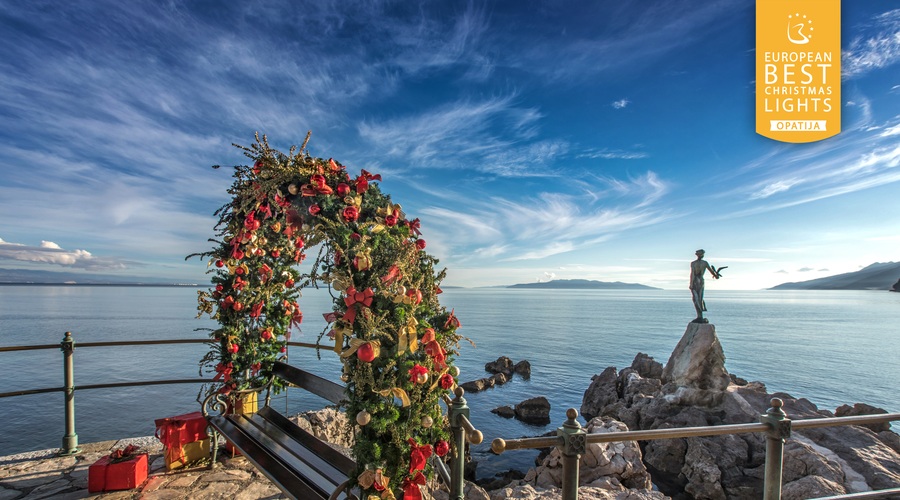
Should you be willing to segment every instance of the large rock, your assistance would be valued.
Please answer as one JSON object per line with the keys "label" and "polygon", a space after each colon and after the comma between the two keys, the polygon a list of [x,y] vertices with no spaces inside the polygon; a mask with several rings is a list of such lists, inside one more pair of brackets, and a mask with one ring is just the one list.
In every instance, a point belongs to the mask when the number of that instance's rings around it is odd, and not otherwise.
{"label": "large rock", "polygon": [[321,440],[339,447],[351,448],[355,441],[352,427],[350,427],[345,413],[334,408],[329,407],[319,410],[306,412],[298,414],[290,419],[300,427],[306,430]]}
{"label": "large rock", "polygon": [[[628,490],[624,491],[612,491],[599,487],[582,486],[578,490],[578,500],[664,500],[670,498],[659,492],[655,491]],[[491,492],[490,500],[505,500],[509,499],[526,500],[559,500],[561,496],[561,490],[555,487],[543,488],[536,488],[528,483],[523,485],[510,485],[505,488]]]}
{"label": "large rock", "polygon": [[[835,409],[835,416],[839,417],[850,416],[870,415],[883,414],[888,414],[886,410],[863,403],[855,403],[852,407],[848,405],[843,405]],[[861,425],[877,433],[884,431],[888,431],[891,429],[891,425],[889,422],[870,424]]]}
{"label": "large rock", "polygon": [[550,419],[549,415],[551,407],[547,398],[542,395],[537,397],[528,399],[516,405],[514,409],[516,418],[524,422],[540,425],[545,425],[550,423]]}
{"label": "large rock", "polygon": [[639,352],[636,356],[632,363],[631,368],[635,370],[641,377],[647,378],[662,379],[663,365],[655,360],[654,358],[646,354]]}
{"label": "large rock", "polygon": [[[593,486],[613,491],[640,490],[647,491],[652,488],[650,475],[643,463],[640,448],[636,442],[618,442],[614,443],[588,443],[579,463],[579,484],[585,486]],[[562,487],[562,458],[558,448],[552,448],[536,468],[529,470],[522,482],[541,488]],[[607,417],[593,419],[585,426],[585,431],[589,434],[628,431],[627,425]]]}
{"label": "large rock", "polygon": [[672,353],[662,373],[662,383],[673,383],[679,387],[704,390],[721,391],[727,388],[730,382],[730,377],[725,367],[725,357],[723,349],[715,332],[715,325],[707,323],[689,323],[685,333]]}
{"label": "large rock", "polygon": [[598,416],[604,415],[604,409],[609,405],[616,403],[619,399],[619,394],[617,388],[617,371],[615,367],[607,367],[602,373],[593,376],[591,383],[585,392],[580,410],[581,415],[586,419],[591,419]]}
{"label": "large rock", "polygon": [[522,360],[515,364],[513,369],[514,373],[518,374],[525,379],[529,379],[531,375],[531,366],[529,361],[526,360]]}
{"label": "large rock", "polygon": [[485,371],[494,374],[502,373],[508,377],[511,376],[514,370],[514,363],[509,357],[501,356],[495,361],[490,362],[485,365]]}
{"label": "large rock", "polygon": [[[594,376],[583,397],[582,414],[589,419],[600,414],[625,422],[632,430],[694,427],[759,422],[759,416],[769,408],[773,397],[783,399],[783,409],[792,420],[828,417],[834,416],[807,400],[782,393],[769,393],[764,384],[730,377],[724,365],[725,357],[713,325],[691,323],[658,378],[650,357],[639,354],[632,366],[617,373],[613,366]],[[900,487],[900,436],[881,426],[869,429],[857,425],[811,429],[795,430],[786,445],[784,463],[784,498],[797,499]],[[762,498],[766,439],[763,433],[647,441],[642,444],[643,461],[661,492],[680,498],[754,500]],[[843,415],[882,413],[881,409],[859,404],[838,410]]]}

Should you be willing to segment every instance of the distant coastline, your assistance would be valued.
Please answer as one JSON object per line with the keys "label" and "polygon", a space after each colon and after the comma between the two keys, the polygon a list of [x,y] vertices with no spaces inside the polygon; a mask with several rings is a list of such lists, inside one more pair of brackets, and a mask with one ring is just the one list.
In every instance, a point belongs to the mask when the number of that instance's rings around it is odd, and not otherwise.
{"label": "distant coastline", "polygon": [[858,271],[805,281],[784,283],[768,289],[770,290],[892,290],[893,285],[900,282],[900,263],[888,262],[886,263],[874,263]]}
{"label": "distant coastline", "polygon": [[208,284],[186,283],[63,283],[41,282],[0,282],[0,286],[54,286],[77,287],[178,287],[197,288],[210,286]]}
{"label": "distant coastline", "polygon": [[561,280],[553,280],[546,282],[529,283],[510,285],[505,288],[527,288],[550,289],[628,289],[651,290],[661,290],[658,288],[636,283],[612,282],[606,282],[594,280],[578,279],[563,279]]}

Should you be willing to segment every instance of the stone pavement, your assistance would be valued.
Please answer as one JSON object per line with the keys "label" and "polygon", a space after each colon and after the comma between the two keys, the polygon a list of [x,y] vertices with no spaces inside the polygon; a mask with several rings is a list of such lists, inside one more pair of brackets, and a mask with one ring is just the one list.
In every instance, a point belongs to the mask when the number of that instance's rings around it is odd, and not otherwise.
{"label": "stone pavement", "polygon": [[[57,449],[0,457],[0,500],[75,499],[87,498],[116,500],[135,499],[276,499],[284,498],[279,489],[242,457],[224,459],[214,471],[204,467],[166,472],[161,443],[154,437],[146,437],[85,444],[80,446],[81,453],[75,456],[61,457],[56,456]],[[88,468],[94,461],[116,449],[122,449],[129,444],[134,444],[149,453],[148,479],[136,489],[104,493],[88,493]]]}

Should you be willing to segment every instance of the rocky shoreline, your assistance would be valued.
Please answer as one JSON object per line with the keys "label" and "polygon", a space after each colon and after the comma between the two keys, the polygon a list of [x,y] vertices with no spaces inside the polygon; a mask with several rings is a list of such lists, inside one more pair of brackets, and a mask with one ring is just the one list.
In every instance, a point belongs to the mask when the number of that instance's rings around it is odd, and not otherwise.
{"label": "rocky shoreline", "polygon": [[[712,324],[691,323],[665,365],[639,352],[630,366],[620,370],[610,366],[593,377],[584,395],[580,410],[589,433],[747,423],[756,423],[769,407],[774,396],[781,399],[791,420],[882,413],[886,411],[861,403],[841,406],[834,413],[817,408],[812,402],[783,393],[768,393],[764,384],[744,380],[726,372],[724,351]],[[756,500],[763,497],[765,435],[758,433],[620,443],[590,444],[581,459],[579,499],[651,500],[662,499]],[[794,431],[784,447],[783,500],[794,500],[900,487],[900,438],[886,423],[877,425],[829,427]],[[559,452],[554,448],[539,454],[535,467],[527,471],[512,471],[498,478],[480,481],[485,488],[468,482],[465,498],[482,500],[559,498],[562,472]],[[328,409],[300,416],[319,437],[340,446],[348,446],[353,439],[342,413]],[[487,365],[497,370],[492,378],[502,375],[508,382],[516,365],[507,357]],[[432,498],[446,498],[446,492],[432,491]]]}

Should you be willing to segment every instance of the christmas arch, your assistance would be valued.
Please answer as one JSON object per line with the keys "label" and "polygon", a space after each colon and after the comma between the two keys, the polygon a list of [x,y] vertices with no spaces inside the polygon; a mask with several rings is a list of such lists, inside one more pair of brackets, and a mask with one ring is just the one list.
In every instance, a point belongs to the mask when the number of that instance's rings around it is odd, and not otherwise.
{"label": "christmas arch", "polygon": [[[198,255],[208,258],[214,289],[199,291],[199,311],[216,319],[220,326],[211,332],[211,349],[201,362],[202,369],[215,374],[217,383],[207,388],[209,393],[245,390],[268,381],[273,361],[284,358],[292,330],[304,321],[299,300],[304,287],[327,287],[333,297],[333,309],[322,313],[327,323],[316,344],[334,350],[342,361],[350,425],[356,426],[356,440],[352,451],[359,466],[357,481],[364,493],[392,499],[396,493],[415,497],[426,475],[434,473],[426,459],[433,453],[441,456],[449,452],[449,433],[439,402],[455,386],[458,369],[451,365],[459,347],[459,319],[439,304],[440,284],[446,271],[435,272],[436,259],[426,253],[418,219],[410,219],[375,182],[382,178],[363,170],[355,176],[336,160],[311,157],[306,150],[309,134],[300,148],[292,147],[288,154],[276,150],[257,135],[252,147],[239,146],[252,161],[252,166],[234,166],[234,181],[228,192],[234,198],[216,212],[218,219],[214,249]],[[305,272],[297,270],[309,254],[315,256]]]}

